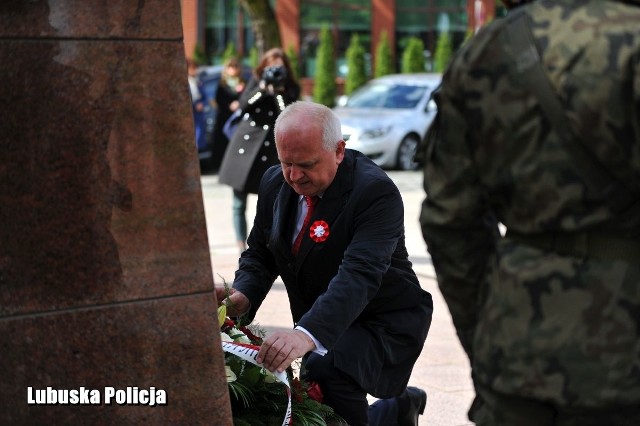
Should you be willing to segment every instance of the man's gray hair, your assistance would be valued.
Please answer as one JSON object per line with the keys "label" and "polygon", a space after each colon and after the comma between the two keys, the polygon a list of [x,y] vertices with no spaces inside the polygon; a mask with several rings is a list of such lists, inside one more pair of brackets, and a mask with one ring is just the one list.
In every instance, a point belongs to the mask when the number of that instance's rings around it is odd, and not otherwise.
{"label": "man's gray hair", "polygon": [[284,122],[290,114],[289,119],[302,120],[309,126],[319,126],[322,130],[322,136],[323,148],[328,151],[335,151],[338,143],[342,138],[341,124],[339,119],[335,113],[329,108],[322,104],[306,101],[297,101],[286,107],[279,115],[276,120],[274,130],[274,137],[277,143],[279,133],[283,127],[287,127],[290,124]]}

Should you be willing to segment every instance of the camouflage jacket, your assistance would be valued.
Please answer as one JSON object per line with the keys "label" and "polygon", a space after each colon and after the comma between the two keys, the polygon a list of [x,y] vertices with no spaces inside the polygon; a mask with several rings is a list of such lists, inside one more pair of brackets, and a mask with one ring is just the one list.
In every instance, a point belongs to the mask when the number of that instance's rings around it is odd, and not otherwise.
{"label": "camouflage jacket", "polygon": [[[511,42],[505,35],[506,17],[486,26],[457,52],[445,73],[436,100],[440,109],[424,145],[424,187],[427,194],[419,220],[436,270],[439,286],[446,300],[461,341],[471,360],[474,380],[501,392],[545,400],[564,406],[587,407],[640,403],[640,215],[612,211],[606,196],[589,186],[585,169],[576,163],[542,112],[535,93],[525,87],[504,48]],[[634,193],[640,195],[640,7],[615,1],[541,0],[521,7],[531,16],[533,37],[545,72],[564,107],[568,122],[607,170]],[[606,257],[607,247],[598,247],[606,256],[565,252],[537,246],[508,237],[510,232],[549,240],[555,236],[601,236],[614,254]],[[501,237],[501,223],[508,231],[507,238]]]}

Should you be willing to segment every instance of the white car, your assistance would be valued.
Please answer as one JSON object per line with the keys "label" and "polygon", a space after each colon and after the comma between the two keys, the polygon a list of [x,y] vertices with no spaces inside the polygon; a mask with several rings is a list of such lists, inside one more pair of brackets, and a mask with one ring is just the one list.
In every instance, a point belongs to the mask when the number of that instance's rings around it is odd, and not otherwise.
{"label": "white car", "polygon": [[351,94],[343,105],[335,107],[334,111],[341,120],[343,137],[346,143],[346,147],[360,151],[380,166],[387,169],[416,170],[417,164],[413,161],[416,150],[436,114],[436,106],[431,97],[433,90],[437,88],[441,81],[441,74],[429,73],[419,74],[397,74],[385,76],[372,80]]}

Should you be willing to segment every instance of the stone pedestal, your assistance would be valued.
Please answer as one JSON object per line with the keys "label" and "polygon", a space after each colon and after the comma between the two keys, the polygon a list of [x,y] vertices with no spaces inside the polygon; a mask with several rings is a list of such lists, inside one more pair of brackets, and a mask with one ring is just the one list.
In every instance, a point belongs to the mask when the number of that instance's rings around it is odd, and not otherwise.
{"label": "stone pedestal", "polygon": [[[232,424],[216,315],[216,306],[201,192],[178,0],[0,0],[0,350],[0,424]],[[142,390],[166,393],[166,405],[149,405]],[[125,399],[106,401],[111,387],[129,394]],[[38,404],[38,399],[62,399],[67,391],[68,403]],[[81,397],[85,394],[95,396],[89,402]],[[74,390],[80,397],[74,404]]]}

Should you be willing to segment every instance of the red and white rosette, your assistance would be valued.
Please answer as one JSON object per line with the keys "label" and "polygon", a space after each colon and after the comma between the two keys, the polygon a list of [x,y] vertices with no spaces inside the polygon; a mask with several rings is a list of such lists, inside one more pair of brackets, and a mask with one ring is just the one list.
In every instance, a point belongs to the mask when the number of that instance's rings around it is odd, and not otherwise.
{"label": "red and white rosette", "polygon": [[323,242],[327,239],[330,234],[329,226],[328,223],[322,220],[317,220],[310,226],[309,231],[310,238],[317,243]]}

